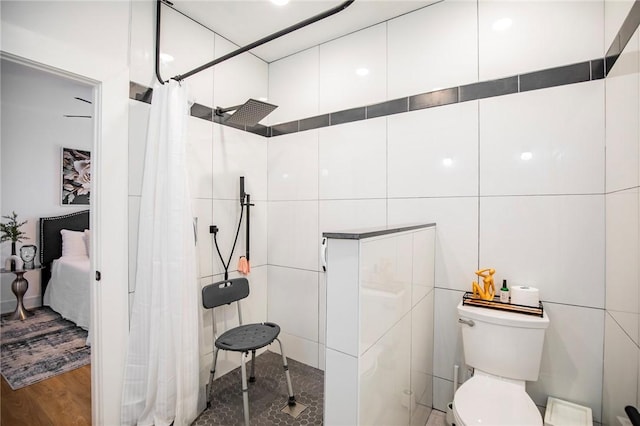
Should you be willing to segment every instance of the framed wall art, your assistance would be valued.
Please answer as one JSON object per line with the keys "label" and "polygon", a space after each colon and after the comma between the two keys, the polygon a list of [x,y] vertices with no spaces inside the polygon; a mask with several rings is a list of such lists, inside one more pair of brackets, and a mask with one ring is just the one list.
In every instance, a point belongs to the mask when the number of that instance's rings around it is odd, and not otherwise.
{"label": "framed wall art", "polygon": [[87,151],[69,148],[62,148],[62,169],[61,171],[62,183],[61,205],[89,205],[91,193],[91,152]]}

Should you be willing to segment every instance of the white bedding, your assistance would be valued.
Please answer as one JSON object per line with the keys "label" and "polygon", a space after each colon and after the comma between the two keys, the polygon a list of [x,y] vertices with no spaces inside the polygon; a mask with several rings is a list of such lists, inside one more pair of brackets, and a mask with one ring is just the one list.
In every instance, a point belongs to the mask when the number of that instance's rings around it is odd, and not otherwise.
{"label": "white bedding", "polygon": [[63,317],[73,322],[81,328],[88,330],[90,322],[90,261],[88,257],[76,256],[62,257],[53,261],[51,269],[51,277],[44,295],[44,304],[49,306]]}

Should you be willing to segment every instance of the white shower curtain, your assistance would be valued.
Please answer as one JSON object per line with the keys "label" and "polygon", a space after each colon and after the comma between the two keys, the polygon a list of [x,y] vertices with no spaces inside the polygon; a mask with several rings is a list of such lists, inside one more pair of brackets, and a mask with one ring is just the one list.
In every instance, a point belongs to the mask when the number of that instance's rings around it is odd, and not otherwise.
{"label": "white shower curtain", "polygon": [[147,139],[139,222],[136,286],[132,310],[122,403],[122,425],[189,425],[197,416],[199,377],[199,299],[193,219],[186,166],[185,149],[188,106],[187,88],[172,80],[164,85],[155,84]]}

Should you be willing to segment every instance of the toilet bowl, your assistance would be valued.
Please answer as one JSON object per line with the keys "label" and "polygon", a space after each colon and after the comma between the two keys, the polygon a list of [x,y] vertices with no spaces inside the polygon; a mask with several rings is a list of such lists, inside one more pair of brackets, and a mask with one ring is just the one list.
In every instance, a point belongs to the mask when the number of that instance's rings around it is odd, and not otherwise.
{"label": "toilet bowl", "polygon": [[477,374],[472,378],[466,381],[456,392],[453,404],[453,414],[456,426],[469,426],[473,425],[494,426],[543,426],[542,417],[537,407],[525,391],[524,382],[520,384],[483,374]]}

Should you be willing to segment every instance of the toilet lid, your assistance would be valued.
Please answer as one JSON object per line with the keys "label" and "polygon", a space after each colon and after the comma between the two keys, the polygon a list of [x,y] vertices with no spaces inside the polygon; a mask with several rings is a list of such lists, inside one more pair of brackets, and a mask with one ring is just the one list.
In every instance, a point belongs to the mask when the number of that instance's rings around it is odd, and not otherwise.
{"label": "toilet lid", "polygon": [[542,426],[541,414],[535,404],[521,386],[494,378],[475,376],[460,387],[455,394],[453,408],[458,418],[467,426],[475,425],[492,426],[511,426],[515,425],[524,426]]}

